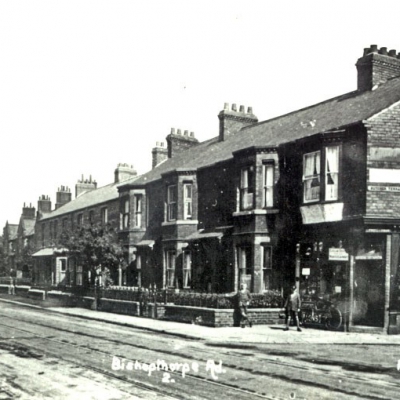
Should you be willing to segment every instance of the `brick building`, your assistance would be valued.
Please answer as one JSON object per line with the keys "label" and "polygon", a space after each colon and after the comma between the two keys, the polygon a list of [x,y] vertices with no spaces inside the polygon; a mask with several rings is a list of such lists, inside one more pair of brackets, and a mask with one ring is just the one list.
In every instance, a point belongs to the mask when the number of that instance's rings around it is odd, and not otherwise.
{"label": "brick building", "polygon": [[303,293],[314,293],[339,302],[353,329],[364,326],[397,331],[399,302],[398,281],[400,202],[400,55],[393,50],[371,46],[357,62],[358,86],[355,91],[267,121],[259,122],[250,108],[225,105],[219,116],[219,136],[198,144],[193,135],[173,129],[167,137],[167,150],[158,145],[153,151],[153,169],[136,180],[119,187],[120,208],[125,220],[119,235],[129,249],[129,269],[128,284],[212,291],[236,291],[240,282],[246,282],[253,292],[275,289],[280,290],[295,282]]}
{"label": "brick building", "polygon": [[[82,285],[84,279],[82,266],[75,264],[75,260],[69,256],[67,250],[59,245],[62,232],[73,231],[77,228],[89,224],[107,225],[115,229],[119,228],[119,220],[120,222],[118,187],[123,182],[136,179],[137,174],[134,168],[127,164],[119,164],[115,171],[114,183],[98,188],[96,181],[91,178],[79,180],[75,186],[75,196],[73,200],[70,188],[62,186],[57,190],[55,207],[53,211],[50,198],[44,195],[39,198],[38,205],[38,210],[35,231],[36,251],[34,255],[35,262],[34,271],[34,280],[36,284],[63,285]],[[122,281],[121,277],[115,276],[116,281]]]}

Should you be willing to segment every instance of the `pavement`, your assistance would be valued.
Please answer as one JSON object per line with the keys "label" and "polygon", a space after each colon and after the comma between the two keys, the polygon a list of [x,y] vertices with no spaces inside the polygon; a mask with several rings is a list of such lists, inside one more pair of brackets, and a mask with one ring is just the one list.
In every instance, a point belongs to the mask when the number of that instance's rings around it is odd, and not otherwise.
{"label": "pavement", "polygon": [[400,335],[393,335],[370,333],[346,332],[338,332],[307,328],[302,328],[302,332],[298,332],[294,326],[288,331],[283,331],[284,325],[255,325],[251,328],[229,327],[222,327],[216,328],[190,324],[117,314],[80,308],[60,307],[43,307],[15,300],[0,298],[0,302],[6,302],[42,310],[46,312],[61,314],[84,319],[102,322],[160,333],[164,333],[179,337],[210,342],[216,345],[221,344],[237,345],[244,347],[259,344],[298,344],[302,343],[319,344],[344,344],[348,345],[355,344],[360,345],[364,344],[375,345],[400,345]]}

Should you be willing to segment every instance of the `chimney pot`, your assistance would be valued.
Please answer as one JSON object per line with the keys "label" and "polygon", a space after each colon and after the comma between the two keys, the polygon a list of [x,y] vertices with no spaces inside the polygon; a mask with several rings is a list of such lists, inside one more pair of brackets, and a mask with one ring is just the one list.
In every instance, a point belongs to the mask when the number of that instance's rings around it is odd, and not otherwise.
{"label": "chimney pot", "polygon": [[232,111],[236,111],[235,112],[237,111],[237,107],[236,104],[232,104]]}
{"label": "chimney pot", "polygon": [[194,132],[190,132],[190,137],[194,137]]}
{"label": "chimney pot", "polygon": [[178,135],[181,135],[181,129],[178,129],[177,132]]}
{"label": "chimney pot", "polygon": [[378,51],[378,46],[376,45],[371,45],[370,50],[371,53],[377,53]]}
{"label": "chimney pot", "polygon": [[171,128],[171,134],[175,134],[175,128]]}
{"label": "chimney pot", "polygon": [[365,56],[369,54],[370,52],[370,48],[364,48],[363,56]]}
{"label": "chimney pot", "polygon": [[248,107],[247,112],[248,114],[252,114],[253,112],[252,107]]}
{"label": "chimney pot", "polygon": [[224,110],[229,111],[229,103],[224,103]]}
{"label": "chimney pot", "polygon": [[397,50],[393,49],[389,51],[389,56],[394,57],[396,57],[396,51]]}
{"label": "chimney pot", "polygon": [[185,130],[184,133],[185,136],[188,136],[188,130]]}
{"label": "chimney pot", "polygon": [[382,47],[379,52],[379,53],[383,55],[387,55],[387,47]]}
{"label": "chimney pot", "polygon": [[244,113],[245,112],[245,108],[244,105],[240,105],[239,112]]}

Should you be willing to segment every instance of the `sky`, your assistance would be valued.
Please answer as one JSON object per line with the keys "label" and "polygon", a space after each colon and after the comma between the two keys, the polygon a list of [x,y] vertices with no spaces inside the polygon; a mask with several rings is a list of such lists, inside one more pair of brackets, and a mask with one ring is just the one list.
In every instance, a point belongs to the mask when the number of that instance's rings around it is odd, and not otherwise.
{"label": "sky", "polygon": [[95,178],[99,187],[113,182],[115,169],[119,163],[131,163],[140,174],[151,169],[151,151],[157,141],[164,141],[172,127],[192,131],[200,142],[218,135],[218,114],[226,103],[251,106],[260,121],[278,116],[354,90],[357,84],[356,61],[371,44],[400,51],[400,37],[398,27],[400,4],[397,0],[368,1],[349,0],[345,1],[185,0],[107,1],[95,0],[37,1],[1,0],[0,5],[0,161],[1,192],[0,201],[0,229],[8,222],[18,224],[24,203],[36,206],[40,194],[49,195],[54,205],[57,188],[63,185],[70,187],[74,197],[75,184],[82,175]]}

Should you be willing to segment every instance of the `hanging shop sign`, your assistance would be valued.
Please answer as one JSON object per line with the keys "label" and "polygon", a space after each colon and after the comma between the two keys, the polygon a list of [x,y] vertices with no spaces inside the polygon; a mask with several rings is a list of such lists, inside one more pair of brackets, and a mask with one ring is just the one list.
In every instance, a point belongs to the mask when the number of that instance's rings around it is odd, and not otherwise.
{"label": "hanging shop sign", "polygon": [[329,248],[329,260],[332,261],[348,261],[349,257],[348,253],[342,248]]}
{"label": "hanging shop sign", "polygon": [[310,274],[310,268],[302,268],[302,275],[307,276],[311,275]]}

